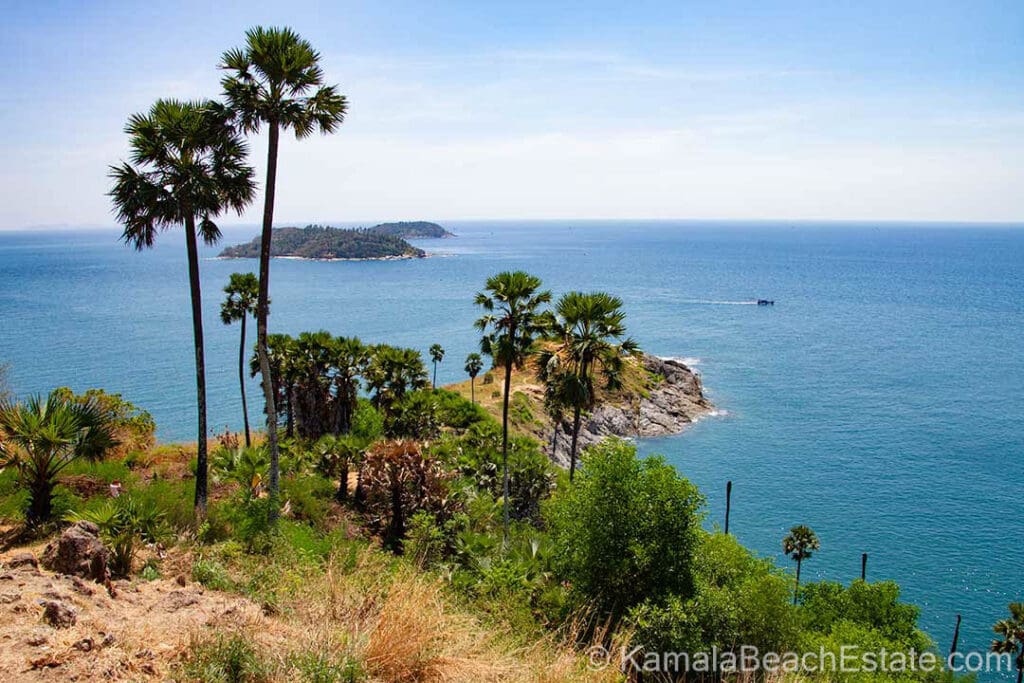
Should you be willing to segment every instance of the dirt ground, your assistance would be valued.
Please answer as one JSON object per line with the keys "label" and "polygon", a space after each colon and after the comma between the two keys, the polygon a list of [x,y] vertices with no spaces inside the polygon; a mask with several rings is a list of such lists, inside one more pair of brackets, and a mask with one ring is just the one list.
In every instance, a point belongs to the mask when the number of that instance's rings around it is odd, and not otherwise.
{"label": "dirt ground", "polygon": [[[191,638],[209,628],[231,624],[258,628],[264,619],[258,607],[242,597],[209,590],[185,578],[187,572],[168,579],[115,581],[113,598],[105,586],[73,577],[55,574],[28,564],[10,568],[11,559],[28,551],[38,558],[42,546],[0,553],[0,681],[162,680],[169,674],[174,660],[187,646]],[[76,611],[76,624],[56,629],[44,620],[44,602],[58,602]]]}

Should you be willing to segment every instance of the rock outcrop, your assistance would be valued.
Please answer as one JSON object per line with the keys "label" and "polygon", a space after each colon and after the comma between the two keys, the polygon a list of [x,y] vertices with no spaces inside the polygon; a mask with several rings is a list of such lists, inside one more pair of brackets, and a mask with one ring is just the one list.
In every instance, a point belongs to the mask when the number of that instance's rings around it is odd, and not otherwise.
{"label": "rock outcrop", "polygon": [[86,521],[78,521],[63,531],[58,539],[48,544],[42,553],[42,564],[45,568],[58,573],[92,579],[99,583],[108,583],[110,578],[108,566],[110,551],[99,538],[99,529],[96,524]]}
{"label": "rock outcrop", "polygon": [[[704,395],[700,376],[682,361],[660,358],[645,354],[642,358],[643,367],[653,378],[653,386],[645,394],[632,396],[622,403],[605,403],[598,406],[589,414],[583,417],[578,442],[578,453],[608,436],[616,436],[628,438],[665,436],[679,433],[701,416],[711,412],[714,406]],[[568,468],[571,443],[571,420],[566,420],[559,429],[555,454],[551,453],[550,439],[545,447],[556,464]]]}

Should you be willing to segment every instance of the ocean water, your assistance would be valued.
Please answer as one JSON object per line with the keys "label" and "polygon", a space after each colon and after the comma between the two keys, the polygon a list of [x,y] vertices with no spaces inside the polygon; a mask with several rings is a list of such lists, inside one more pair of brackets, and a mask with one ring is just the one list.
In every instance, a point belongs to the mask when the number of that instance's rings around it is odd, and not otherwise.
{"label": "ocean water", "polygon": [[[518,267],[539,275],[556,294],[571,289],[605,289],[624,298],[631,332],[649,353],[691,359],[722,415],[701,421],[684,435],[641,442],[643,452],[663,454],[707,493],[708,525],[722,521],[725,482],[734,481],[731,529],[746,545],[778,557],[782,535],[793,524],[809,524],[819,533],[823,549],[805,564],[805,576],[847,581],[859,575],[861,552],[869,552],[868,578],[899,580],[906,599],[922,606],[921,622],[944,651],[949,646],[956,612],[964,614],[962,649],[984,649],[1008,602],[1024,598],[1024,340],[1024,230],[1009,227],[759,223],[561,221],[452,223],[458,238],[420,242],[436,258],[393,262],[273,262],[271,331],[295,333],[315,329],[420,348],[440,341],[448,353],[438,372],[440,382],[461,380],[464,355],[476,349],[472,297],[490,273]],[[96,386],[118,392],[155,414],[163,440],[194,439],[194,399],[190,320],[182,235],[168,232],[153,251],[137,253],[118,243],[116,232],[0,233],[0,362],[10,363],[12,388],[21,396],[67,384],[78,390]],[[211,427],[241,426],[236,374],[238,327],[222,326],[216,313],[229,272],[254,268],[255,262],[219,260],[206,248],[203,270]],[[225,243],[248,240],[256,230],[226,230]],[[257,421],[261,403],[255,382],[248,386]],[[748,304],[758,297],[775,299],[774,308]]]}

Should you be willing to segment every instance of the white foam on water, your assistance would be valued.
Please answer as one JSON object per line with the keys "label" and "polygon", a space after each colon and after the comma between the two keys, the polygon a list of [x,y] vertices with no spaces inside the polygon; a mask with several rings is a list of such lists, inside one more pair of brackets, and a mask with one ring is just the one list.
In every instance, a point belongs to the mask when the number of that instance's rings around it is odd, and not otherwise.
{"label": "white foam on water", "polygon": [[757,305],[757,300],[745,300],[741,301],[727,300],[688,299],[682,299],[677,302],[680,303],[698,305]]}

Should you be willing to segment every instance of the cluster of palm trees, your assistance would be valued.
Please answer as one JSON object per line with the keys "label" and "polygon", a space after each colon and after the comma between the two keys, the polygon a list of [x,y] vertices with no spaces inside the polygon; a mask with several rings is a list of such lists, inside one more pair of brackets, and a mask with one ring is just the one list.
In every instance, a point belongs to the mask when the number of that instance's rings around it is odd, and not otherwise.
{"label": "cluster of palm trees", "polygon": [[[255,27],[246,33],[245,46],[225,52],[218,67],[227,75],[221,80],[225,102],[158,100],[148,112],[131,116],[126,128],[131,149],[130,162],[110,168],[114,186],[110,192],[119,222],[124,225],[123,240],[137,249],[152,247],[158,233],[177,226],[185,228],[194,333],[198,424],[195,511],[198,518],[205,516],[207,501],[207,432],[205,370],[197,237],[212,245],[221,237],[214,219],[231,210],[241,214],[256,196],[254,170],[249,166],[244,136],[256,134],[265,127],[268,134],[267,162],[256,303],[257,355],[262,377],[270,376],[268,332],[270,251],[276,184],[280,131],[291,130],[299,140],[315,133],[333,133],[344,120],[348,102],[333,86],[325,85],[318,51],[291,29]],[[263,382],[270,461],[269,492],[275,500],[279,494],[279,450],[277,440],[277,411],[272,383]]]}
{"label": "cluster of palm trees", "polygon": [[[543,307],[552,301],[551,292],[542,289],[541,279],[522,271],[505,271],[487,279],[484,290],[476,294],[475,303],[485,311],[475,326],[482,332],[481,349],[504,374],[502,409],[502,445],[504,537],[507,543],[509,523],[508,421],[512,371],[533,361],[544,384],[549,405],[572,408],[573,416],[570,461],[570,482],[574,477],[582,412],[593,406],[595,399],[595,378],[602,376],[608,389],[618,386],[624,359],[639,352],[637,344],[625,335],[624,316],[621,300],[603,292],[570,292],[562,296],[550,311]],[[469,357],[466,368],[472,379],[479,370],[476,359]]]}

